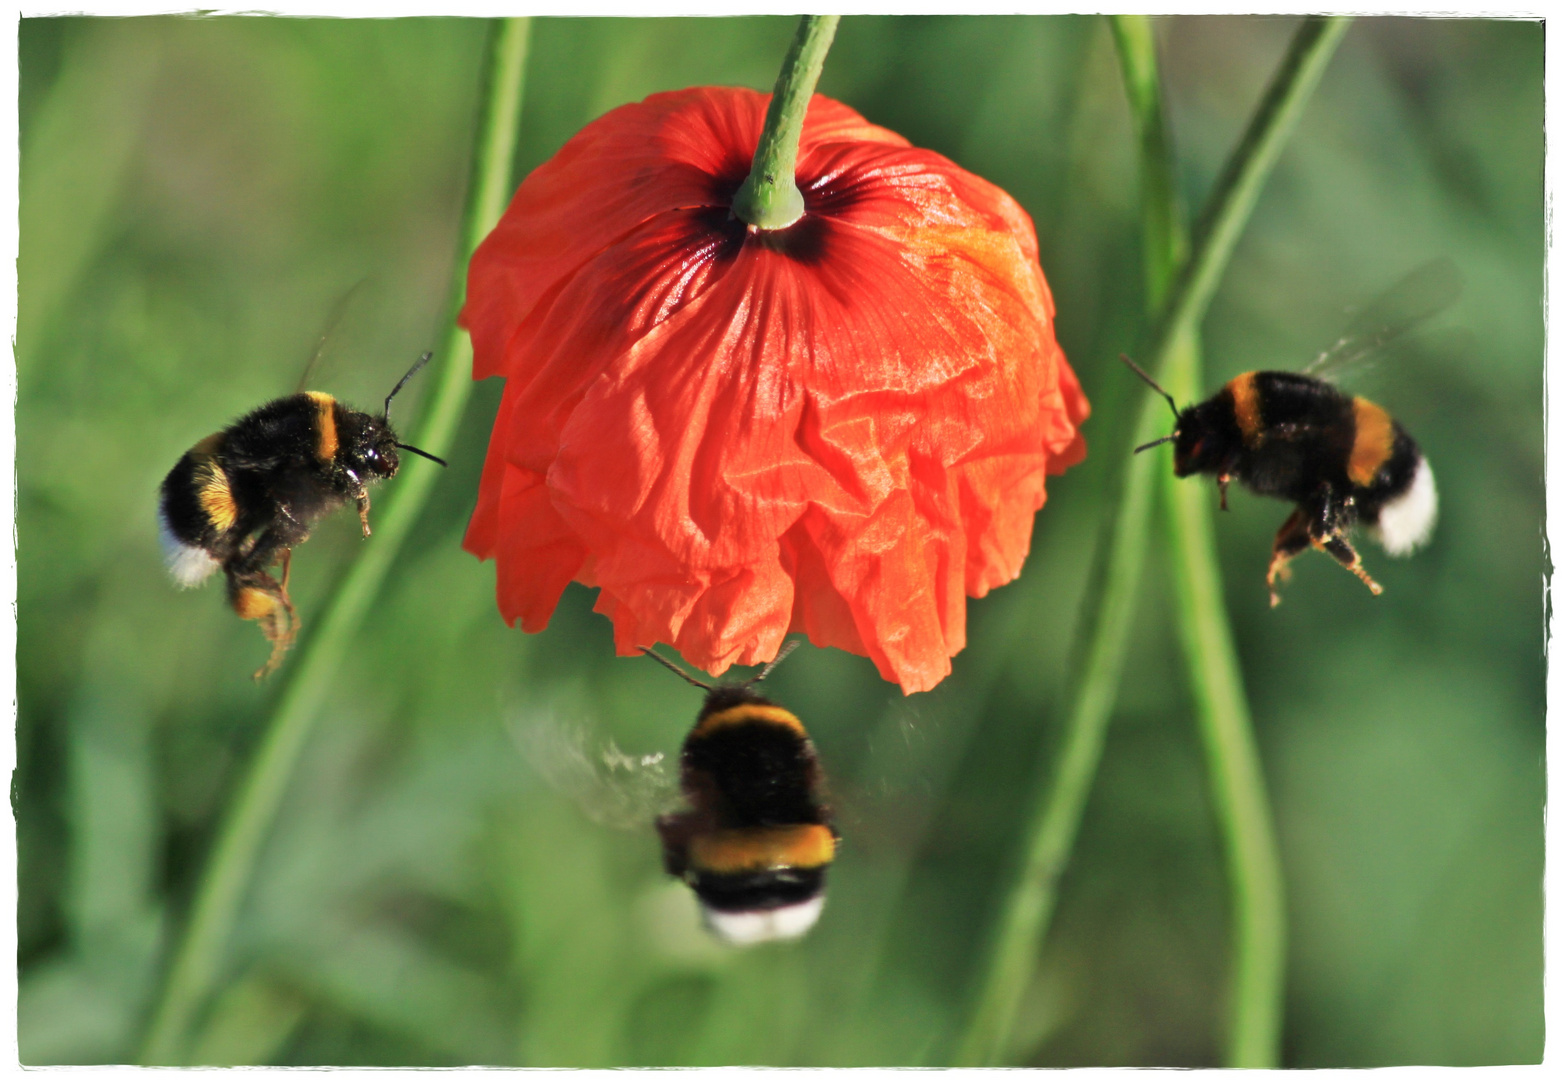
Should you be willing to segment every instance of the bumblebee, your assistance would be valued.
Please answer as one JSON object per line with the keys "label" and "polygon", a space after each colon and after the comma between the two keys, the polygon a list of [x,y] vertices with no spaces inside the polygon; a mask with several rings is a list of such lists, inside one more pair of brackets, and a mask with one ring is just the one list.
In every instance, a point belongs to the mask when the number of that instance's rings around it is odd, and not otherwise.
{"label": "bumblebee", "polygon": [[[162,482],[159,509],[160,534],[169,570],[182,587],[198,586],[220,567],[226,576],[228,601],[240,618],[256,621],[273,649],[265,666],[255,673],[257,680],[277,667],[295,637],[300,622],[287,592],[291,553],[319,519],[351,501],[356,505],[364,537],[370,536],[368,484],[394,476],[399,468],[398,450],[407,450],[445,466],[445,461],[398,440],[388,416],[392,399],[432,355],[425,352],[389,393],[380,416],[359,411],[323,392],[301,392],[271,401],[197,443],[184,454]],[[279,560],[282,567],[280,582],[267,571]]]}
{"label": "bumblebee", "polygon": [[1136,448],[1135,453],[1168,442],[1174,443],[1174,473],[1179,478],[1203,473],[1215,476],[1223,511],[1227,506],[1227,487],[1233,478],[1255,493],[1293,501],[1296,507],[1277,532],[1267,574],[1271,607],[1281,602],[1275,583],[1289,578],[1289,560],[1311,547],[1326,552],[1379,596],[1383,588],[1369,576],[1347,534],[1360,525],[1392,556],[1407,555],[1428,541],[1437,516],[1437,494],[1432,472],[1415,441],[1384,409],[1363,397],[1348,395],[1320,378],[1289,372],[1261,371],[1239,374],[1207,401],[1184,410],[1141,369],[1125,356],[1127,364],[1170,404],[1177,424],[1171,434]]}
{"label": "bumblebee", "polygon": [[699,682],[650,649],[641,650],[705,692],[707,696],[681,751],[680,783],[688,808],[657,818],[666,871],[689,885],[698,897],[707,928],[727,942],[740,945],[801,937],[813,926],[822,911],[826,873],[834,857],[838,835],[821,800],[822,775],[812,743],[797,716],[753,690],[790,652],[794,642],[752,679],[737,685],[712,685]]}
{"label": "bumblebee", "polygon": [[1349,367],[1380,358],[1387,347],[1453,303],[1463,291],[1462,277],[1452,261],[1442,256],[1418,266],[1366,307],[1339,339],[1299,373],[1255,370],[1235,377],[1206,402],[1184,410],[1126,355],[1123,360],[1170,405],[1176,422],[1171,434],[1136,448],[1135,453],[1172,441],[1175,476],[1214,475],[1224,511],[1232,478],[1257,494],[1280,498],[1297,504],[1276,535],[1267,575],[1271,606],[1280,603],[1276,584],[1289,578],[1289,561],[1310,547],[1327,553],[1379,596],[1383,588],[1368,575],[1348,536],[1360,526],[1392,556],[1405,556],[1427,543],[1437,520],[1438,496],[1432,470],[1414,439],[1383,408],[1363,397],[1345,393],[1329,380]]}

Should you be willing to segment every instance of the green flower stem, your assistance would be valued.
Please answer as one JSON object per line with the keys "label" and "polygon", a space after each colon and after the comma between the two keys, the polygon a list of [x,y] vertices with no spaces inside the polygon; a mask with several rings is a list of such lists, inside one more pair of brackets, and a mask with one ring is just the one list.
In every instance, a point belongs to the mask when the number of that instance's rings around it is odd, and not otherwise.
{"label": "green flower stem", "polygon": [[[980,979],[971,1021],[957,1053],[956,1065],[1005,1064],[1015,1015],[1030,980],[1099,759],[1126,649],[1148,538],[1151,497],[1167,466],[1152,455],[1131,456],[1130,447],[1164,434],[1169,419],[1163,400],[1146,392],[1129,442],[1117,451],[1126,461],[1102,545],[1107,558],[1086,592],[1078,639],[1082,650],[1064,713],[1064,732],[1051,779],[1027,824],[1019,869],[1006,897]],[[1347,25],[1347,20],[1308,18],[1299,29],[1289,51],[1213,194],[1187,266],[1178,276],[1149,351],[1150,368],[1160,376],[1187,364],[1187,353],[1196,350],[1196,332],[1267,176]]]}
{"label": "green flower stem", "polygon": [[[140,1057],[143,1064],[183,1064],[191,1039],[191,1029],[223,973],[229,943],[259,855],[303,749],[340,666],[401,547],[429,497],[438,476],[434,464],[411,459],[390,488],[372,536],[330,600],[315,632],[299,649],[274,714],[244,780],[222,822],[168,974]],[[411,441],[435,455],[447,454],[470,393],[471,343],[453,321],[463,299],[467,263],[478,242],[494,227],[512,191],[512,168],[522,101],[530,19],[502,19],[490,35],[467,206],[465,210],[449,328],[440,353],[442,366],[423,418]]]}
{"label": "green flower stem", "polygon": [[1209,773],[1211,792],[1224,847],[1231,894],[1232,949],[1224,1059],[1227,1067],[1276,1068],[1279,1064],[1286,938],[1283,881],[1264,780],[1229,624],[1225,614],[1207,491],[1200,485],[1177,482],[1168,468],[1163,475],[1179,627]]}
{"label": "green flower stem", "polygon": [[1146,287],[1151,318],[1156,317],[1187,257],[1188,240],[1185,213],[1174,177],[1174,161],[1167,129],[1151,22],[1147,16],[1114,15],[1108,18],[1123,70],[1125,88],[1140,149],[1140,194]]}
{"label": "green flower stem", "polygon": [[[1225,615],[1207,491],[1200,485],[1182,483],[1168,470],[1162,472],[1179,628],[1232,889],[1233,955],[1224,1061],[1231,1067],[1275,1067],[1278,1063],[1285,946],[1283,883],[1262,774],[1228,620]],[[1150,22],[1143,16],[1114,16],[1112,20],[1140,143],[1148,290],[1152,315],[1159,300],[1158,289],[1181,269],[1175,251],[1186,241],[1181,209],[1167,180],[1172,170]],[[1185,402],[1194,400],[1202,390],[1202,356],[1196,334],[1174,353],[1163,373],[1168,391]]]}
{"label": "green flower stem", "polygon": [[1271,169],[1350,23],[1349,17],[1306,17],[1293,37],[1292,43],[1235,152],[1231,156],[1196,230],[1195,253],[1178,281],[1178,299],[1172,305],[1157,337],[1162,341],[1173,340],[1202,321],[1233,249],[1247,221]]}
{"label": "green flower stem", "polygon": [[804,118],[840,19],[839,15],[801,17],[794,40],[783,62],[748,177],[735,195],[731,212],[748,225],[769,231],[789,227],[804,215],[803,197],[795,181],[797,155]]}

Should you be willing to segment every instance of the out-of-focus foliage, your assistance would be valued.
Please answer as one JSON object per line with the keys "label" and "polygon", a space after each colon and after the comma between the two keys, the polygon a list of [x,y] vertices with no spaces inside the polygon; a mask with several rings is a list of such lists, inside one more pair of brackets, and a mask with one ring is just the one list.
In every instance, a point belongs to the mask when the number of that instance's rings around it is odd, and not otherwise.
{"label": "out-of-focus foliage", "polygon": [[[612,657],[609,626],[573,586],[545,635],[506,630],[492,606],[492,572],[458,550],[499,388],[479,386],[449,469],[353,652],[267,848],[215,1001],[200,1023],[199,1060],[225,1064],[836,1065],[942,1064],[967,1012],[975,964],[1007,873],[1036,755],[1049,753],[1070,632],[1099,517],[1099,482],[1142,387],[1114,358],[1142,341],[1134,152],[1110,35],[1092,18],[846,18],[819,89],[1005,187],[1034,215],[1067,349],[1095,406],[1092,459],[1054,484],[1023,579],[972,605],[970,645],[937,691],[903,700],[863,659],[805,648],[773,676],[773,693],[807,719],[825,761],[845,838],[823,922],[804,943],[735,953],[702,936],[688,895],[661,875],[654,837],[600,823],[634,814],[578,778],[591,770],[646,788],[647,754],[673,759],[699,696],[649,661]],[[291,390],[335,299],[367,275],[316,382],[350,401],[373,402],[437,334],[448,291],[484,24],[459,20],[359,21],[251,19],[25,20],[21,28],[22,185],[18,435],[20,574],[18,835],[21,1059],[32,1064],[131,1060],[215,826],[278,688],[249,681],[265,643],[224,608],[219,588],[178,593],[160,568],[153,514],[157,482],[188,445],[265,399]],[[1291,925],[1285,1061],[1296,1066],[1537,1062],[1541,1051],[1542,572],[1541,509],[1542,32],[1536,23],[1378,19],[1353,27],[1270,182],[1205,328],[1211,383],[1253,367],[1301,368],[1374,295],[1427,257],[1450,255],[1468,285],[1443,322],[1470,332],[1404,349],[1362,386],[1416,433],[1439,475],[1443,517],[1432,548],[1403,563],[1366,548],[1382,599],[1321,557],[1303,557],[1281,608],[1269,611],[1261,575],[1283,506],[1237,493],[1218,522],[1226,586],[1280,830]],[[1117,717],[1022,1025],[1033,1064],[1214,1064],[1226,966],[1225,888],[1160,565],[1152,561]],[[707,82],[770,86],[793,20],[537,21],[521,142],[524,171],[603,110],[657,90]],[[1285,46],[1289,20],[1185,18],[1159,24],[1185,193],[1198,206]],[[363,540],[347,513],[326,524],[294,560],[294,595],[306,624]]]}

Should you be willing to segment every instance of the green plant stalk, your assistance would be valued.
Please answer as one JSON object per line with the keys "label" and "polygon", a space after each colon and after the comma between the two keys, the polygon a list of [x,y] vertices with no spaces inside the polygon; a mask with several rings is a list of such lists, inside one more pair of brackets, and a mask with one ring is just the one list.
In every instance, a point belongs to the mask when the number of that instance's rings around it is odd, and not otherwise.
{"label": "green plant stalk", "polygon": [[783,62],[752,163],[751,172],[733,198],[732,214],[752,227],[765,230],[785,229],[801,218],[804,211],[803,198],[794,178],[802,124],[840,18],[836,15],[820,16],[804,15],[801,19],[794,39]]}
{"label": "green plant stalk", "polygon": [[1184,208],[1174,177],[1174,161],[1166,121],[1151,21],[1147,16],[1113,15],[1108,18],[1123,71],[1124,85],[1139,146],[1139,171],[1143,253],[1149,315],[1155,319],[1187,257],[1188,239]]}
{"label": "green plant stalk", "polygon": [[[1157,336],[1159,341],[1171,341],[1201,324],[1226,265],[1273,166],[1351,21],[1349,17],[1311,17],[1304,18],[1242,139],[1229,160],[1196,229],[1194,242],[1195,254],[1179,277],[1176,300],[1171,304]],[[1221,253],[1219,258],[1201,256],[1206,252]]]}
{"label": "green plant stalk", "polygon": [[[956,1053],[955,1064],[976,1066],[1004,1064],[1016,1013],[1028,984],[1057,898],[1057,890],[1099,760],[1121,670],[1146,550],[1151,499],[1165,462],[1130,454],[1130,447],[1164,434],[1168,419],[1162,399],[1146,393],[1129,442],[1118,451],[1127,459],[1116,498],[1109,500],[1104,564],[1086,591],[1077,641],[1083,642],[1064,713],[1064,732],[1051,778],[1027,823],[1019,869],[1005,899],[980,979],[971,1020]],[[1268,174],[1347,25],[1348,19],[1305,19],[1252,121],[1225,168],[1197,233],[1190,260],[1177,279],[1149,351],[1150,369],[1158,375],[1178,366],[1186,351],[1195,348],[1195,335]]]}
{"label": "green plant stalk", "polygon": [[[1224,1063],[1232,1067],[1275,1067],[1278,1063],[1285,946],[1283,887],[1276,844],[1239,667],[1225,610],[1207,491],[1201,485],[1181,483],[1170,470],[1162,468],[1163,495],[1177,606],[1177,623],[1190,681],[1231,888],[1232,957]],[[1112,20],[1140,145],[1141,178],[1150,314],[1155,315],[1158,287],[1173,279],[1180,267],[1176,249],[1186,241],[1181,208],[1168,182],[1172,169],[1150,19],[1140,16],[1113,16]],[[1169,393],[1185,402],[1197,399],[1203,384],[1201,346],[1195,334],[1162,371]]]}
{"label": "green plant stalk", "polygon": [[1232,949],[1224,1059],[1226,1067],[1275,1068],[1279,1066],[1286,939],[1283,879],[1263,775],[1229,623],[1225,614],[1207,490],[1202,485],[1180,482],[1166,469],[1163,478],[1180,636],[1187,663],[1216,815],[1222,836],[1231,893]]}
{"label": "green plant stalk", "polygon": [[[304,747],[344,657],[374,601],[397,554],[428,499],[438,475],[432,462],[410,461],[387,495],[372,536],[328,603],[317,630],[299,649],[264,738],[220,827],[143,1046],[142,1064],[182,1064],[191,1041],[191,1028],[220,979],[228,945],[257,860]],[[502,19],[490,34],[468,199],[463,220],[449,326],[442,348],[439,376],[412,442],[437,456],[447,454],[471,391],[471,343],[454,321],[464,298],[466,266],[474,248],[499,219],[510,193],[530,27],[530,18]]]}

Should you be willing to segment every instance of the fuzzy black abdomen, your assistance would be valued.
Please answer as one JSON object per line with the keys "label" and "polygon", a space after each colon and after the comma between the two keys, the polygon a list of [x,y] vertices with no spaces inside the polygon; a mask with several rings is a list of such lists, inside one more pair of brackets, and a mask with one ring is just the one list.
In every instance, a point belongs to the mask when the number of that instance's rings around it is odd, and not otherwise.
{"label": "fuzzy black abdomen", "polygon": [[1352,399],[1324,381],[1288,372],[1257,372],[1243,378],[1251,379],[1253,410],[1251,420],[1244,425],[1244,452],[1234,475],[1255,493],[1301,502],[1315,495],[1322,484],[1343,488],[1349,484],[1347,470],[1355,433]]}
{"label": "fuzzy black abdomen", "polygon": [[1266,439],[1261,445],[1246,452],[1236,474],[1239,480],[1253,492],[1295,502],[1307,501],[1324,485],[1342,489],[1348,482],[1340,465],[1343,456],[1330,431],[1316,429],[1300,429],[1281,436]]}
{"label": "fuzzy black abdomen", "polygon": [[187,546],[208,549],[218,540],[219,532],[201,499],[201,486],[197,478],[198,460],[195,451],[187,451],[179,460],[161,483],[160,506],[162,519],[173,537]]}
{"label": "fuzzy black abdomen", "polygon": [[271,401],[241,418],[226,431],[221,458],[242,505],[257,527],[271,525],[285,535],[288,545],[303,541],[314,521],[341,507],[347,499],[334,482],[335,430],[332,420],[328,446],[322,446],[322,415],[330,416],[335,410],[325,395],[302,393]]}
{"label": "fuzzy black abdomen", "polygon": [[723,825],[732,827],[823,822],[823,812],[813,797],[817,766],[810,743],[790,727],[764,720],[749,720],[692,735],[684,747],[683,766],[686,771],[704,775],[721,799],[715,810]]}
{"label": "fuzzy black abdomen", "polygon": [[271,401],[240,418],[225,431],[224,454],[226,463],[233,469],[256,473],[269,473],[281,470],[307,468],[316,465],[320,446],[319,418],[320,408],[314,395],[301,393]]}

